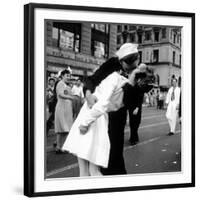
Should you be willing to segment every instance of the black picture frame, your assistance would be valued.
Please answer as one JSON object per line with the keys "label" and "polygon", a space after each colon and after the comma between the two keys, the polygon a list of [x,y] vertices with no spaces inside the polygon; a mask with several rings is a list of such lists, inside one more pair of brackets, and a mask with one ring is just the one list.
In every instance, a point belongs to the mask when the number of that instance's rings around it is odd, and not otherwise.
{"label": "black picture frame", "polygon": [[[150,10],[146,10],[126,9],[116,8],[94,7],[67,5],[43,4],[29,3],[31,4],[24,5],[24,195],[31,197],[42,196],[64,195],[81,194],[88,193],[111,192],[129,191],[140,190],[158,189],[169,188],[174,188],[195,187],[195,13],[177,12],[156,11]],[[35,97],[35,82],[37,78],[35,74],[35,11],[36,9],[51,9],[59,11],[64,10],[89,11],[98,12],[114,13],[133,14],[143,15],[158,16],[165,16],[182,17],[186,19],[191,19],[191,67],[192,65],[191,74],[191,105],[191,118],[192,116],[191,123],[191,155],[191,183],[185,183],[157,185],[147,185],[139,186],[119,187],[116,188],[112,187],[108,188],[90,189],[83,189],[60,191],[52,191],[36,192],[35,189],[35,154],[35,105],[34,101]]]}

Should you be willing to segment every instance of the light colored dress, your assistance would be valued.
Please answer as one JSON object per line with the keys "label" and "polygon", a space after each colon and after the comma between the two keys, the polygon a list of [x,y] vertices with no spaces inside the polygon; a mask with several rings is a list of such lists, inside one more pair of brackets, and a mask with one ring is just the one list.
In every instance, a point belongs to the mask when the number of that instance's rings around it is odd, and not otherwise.
{"label": "light colored dress", "polygon": [[[93,106],[91,109],[88,106],[86,101],[81,109],[79,114],[73,125],[65,142],[62,148],[74,154],[80,158],[84,159],[99,166],[106,167],[108,166],[108,162],[110,150],[110,143],[108,133],[108,112],[117,110],[123,106],[123,93],[122,86],[129,81],[128,79],[122,76],[117,72],[113,72],[101,82],[99,86],[97,86],[93,94],[97,97],[98,101]],[[79,128],[80,124],[81,125],[89,126],[89,129],[86,134],[81,134]]]}
{"label": "light colored dress", "polygon": [[55,110],[55,131],[56,133],[61,132],[69,132],[73,123],[73,116],[72,101],[67,99],[64,99],[59,96],[61,94],[66,94],[71,95],[71,88],[68,86],[61,80],[60,83],[59,81],[56,87],[57,101],[57,102]]}

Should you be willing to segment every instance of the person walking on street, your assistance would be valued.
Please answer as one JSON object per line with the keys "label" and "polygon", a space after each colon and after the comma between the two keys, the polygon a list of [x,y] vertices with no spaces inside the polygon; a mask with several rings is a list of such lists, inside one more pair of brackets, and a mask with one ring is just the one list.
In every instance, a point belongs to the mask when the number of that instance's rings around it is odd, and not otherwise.
{"label": "person walking on street", "polygon": [[172,88],[171,86],[167,94],[166,100],[167,108],[166,117],[168,120],[168,121],[170,128],[170,133],[169,131],[168,135],[174,135],[176,126],[176,124],[178,113],[180,101],[180,89],[177,85],[177,79],[176,78],[172,79]]}
{"label": "person walking on street", "polygon": [[[141,123],[142,107],[143,102],[144,98],[144,92],[148,90],[147,89],[145,90],[138,90],[137,97],[136,97],[134,102],[132,102],[135,106],[132,107],[128,109],[129,114],[129,118],[130,134],[129,143],[132,145],[136,145],[139,141],[138,131],[140,123]],[[147,64],[141,63],[139,67],[144,69],[148,69],[146,65]],[[136,77],[136,82],[138,82],[135,86],[136,88],[141,78],[142,77]],[[150,85],[149,90],[152,88]]]}

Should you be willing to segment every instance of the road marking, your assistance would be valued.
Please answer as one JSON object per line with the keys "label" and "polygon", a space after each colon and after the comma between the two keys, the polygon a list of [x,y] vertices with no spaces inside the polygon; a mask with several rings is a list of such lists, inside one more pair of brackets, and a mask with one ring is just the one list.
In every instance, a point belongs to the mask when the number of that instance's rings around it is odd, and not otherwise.
{"label": "road marking", "polygon": [[75,164],[72,164],[62,168],[50,171],[51,172],[46,173],[46,177],[47,177],[60,173],[74,168],[78,167],[78,163],[73,163]]}
{"label": "road marking", "polygon": [[154,115],[162,115],[160,114],[165,115],[166,110],[165,112],[154,112],[146,113],[142,112],[142,116],[145,117],[151,116]]}
{"label": "road marking", "polygon": [[156,137],[142,142],[135,144],[137,145],[129,146],[128,146],[123,149],[128,150],[134,148],[138,146],[141,146],[155,141],[161,138],[161,135],[160,137]]}
{"label": "road marking", "polygon": [[[125,150],[137,147],[137,146],[141,146],[147,144],[158,140],[162,138],[163,136],[164,135],[160,136],[159,136],[145,141],[138,143],[137,144],[132,146],[128,146],[124,148]],[[174,133],[177,134],[178,134],[182,131],[180,130],[179,130]]]}
{"label": "road marking", "polygon": [[[166,121],[165,122],[157,123],[144,126],[139,127],[139,129],[147,128],[156,126],[161,125],[168,124]],[[46,151],[48,152],[53,149],[53,145],[49,145],[51,146],[47,146]],[[128,128],[127,126],[125,129],[125,132]]]}
{"label": "road marking", "polygon": [[[47,177],[63,172],[68,170],[73,169],[77,167],[78,167],[78,163],[73,163],[75,164],[72,164],[62,168],[50,171],[51,172],[46,173],[46,177]],[[144,141],[132,146],[128,146],[124,148],[124,151],[129,150],[138,146],[140,146],[156,141],[162,138],[164,136],[160,136],[158,137],[157,137]],[[175,134],[177,134],[181,132],[179,129]]]}
{"label": "road marking", "polygon": [[144,126],[139,127],[139,129],[147,128],[160,125],[168,124],[168,122],[164,121],[166,122],[157,123]]}
{"label": "road marking", "polygon": [[145,116],[141,118],[143,119],[148,119],[160,117],[165,117],[165,115],[161,114],[163,115],[159,115]]}

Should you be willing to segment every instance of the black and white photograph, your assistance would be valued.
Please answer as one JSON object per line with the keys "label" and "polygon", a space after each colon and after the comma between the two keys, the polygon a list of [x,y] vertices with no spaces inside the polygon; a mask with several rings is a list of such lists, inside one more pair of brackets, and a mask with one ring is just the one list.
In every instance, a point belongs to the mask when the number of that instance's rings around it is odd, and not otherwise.
{"label": "black and white photograph", "polygon": [[112,24],[45,20],[45,44],[46,96],[46,146],[46,178],[113,175],[137,174],[152,173],[181,172],[181,89],[182,27],[124,24]]}
{"label": "black and white photograph", "polygon": [[194,34],[194,13],[163,12],[123,9],[88,7],[46,4],[27,4],[25,8],[25,16],[24,20],[25,28],[25,69],[24,78],[27,85],[25,89],[25,111],[24,170],[25,196],[39,196],[73,194],[109,192],[184,187],[193,187],[195,171],[194,166]]}

